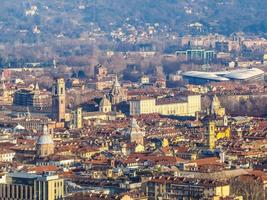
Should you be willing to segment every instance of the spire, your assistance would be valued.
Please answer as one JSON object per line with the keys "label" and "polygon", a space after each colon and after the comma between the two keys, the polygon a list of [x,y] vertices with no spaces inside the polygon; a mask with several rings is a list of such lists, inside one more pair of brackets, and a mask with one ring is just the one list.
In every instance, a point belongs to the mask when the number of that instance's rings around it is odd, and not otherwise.
{"label": "spire", "polygon": [[[118,78],[116,75],[112,88],[109,93],[110,100],[112,104],[112,105],[116,105],[126,100],[127,99],[127,95],[125,89],[121,87],[121,86],[118,80]],[[116,108],[115,109],[116,111]]]}
{"label": "spire", "polygon": [[39,91],[39,85],[37,81],[35,85],[35,90],[38,91]]}
{"label": "spire", "polygon": [[28,106],[27,108],[27,119],[31,119],[31,114]]}
{"label": "spire", "polygon": [[140,128],[138,124],[136,119],[134,118],[132,118],[131,122],[130,135],[135,134],[141,134],[142,136],[143,133]]}
{"label": "spire", "polygon": [[210,109],[212,114],[215,114],[215,111],[221,107],[220,102],[216,94],[215,94],[212,99],[211,108],[212,109]]}
{"label": "spire", "polygon": [[112,87],[111,94],[113,95],[118,94],[122,91],[119,90],[121,90],[121,86],[118,80],[118,79],[117,75],[116,75],[114,83]]}
{"label": "spire", "polygon": [[132,130],[134,128],[139,128],[137,122],[138,121],[134,118],[132,118],[131,122],[131,126]]}
{"label": "spire", "polygon": [[2,83],[2,90],[5,91],[6,89],[6,87],[4,81]]}
{"label": "spire", "polygon": [[106,94],[104,95],[103,96],[103,97],[101,101],[100,100],[100,105],[106,105],[107,102],[109,102],[109,100]]}
{"label": "spire", "polygon": [[139,144],[144,145],[144,135],[145,135],[143,131],[140,128],[137,123],[136,119],[134,118],[132,118],[131,125],[131,127],[129,131],[130,135],[130,139],[132,143],[136,143]]}
{"label": "spire", "polygon": [[216,102],[218,102],[219,104],[219,100],[216,94],[213,96],[213,101]]}
{"label": "spire", "polygon": [[40,91],[38,82],[37,81],[34,87],[34,93],[38,95],[40,94]]}
{"label": "spire", "polygon": [[162,146],[163,148],[168,147],[169,147],[169,143],[168,139],[164,138],[162,142]]}
{"label": "spire", "polygon": [[48,135],[48,128],[45,124],[43,127],[43,135]]}
{"label": "spire", "polygon": [[107,99],[108,101],[108,98],[106,94],[104,94],[102,99],[106,99],[105,100]]}
{"label": "spire", "polygon": [[118,87],[116,88],[120,87],[121,87],[121,86],[118,80],[118,76],[116,75],[114,83],[114,87]]}

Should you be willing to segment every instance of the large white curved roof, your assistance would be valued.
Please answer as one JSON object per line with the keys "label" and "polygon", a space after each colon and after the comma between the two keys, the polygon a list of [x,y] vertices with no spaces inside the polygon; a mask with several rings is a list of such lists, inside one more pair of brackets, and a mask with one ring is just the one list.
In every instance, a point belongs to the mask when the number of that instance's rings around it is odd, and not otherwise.
{"label": "large white curved roof", "polygon": [[255,76],[263,75],[264,73],[264,71],[260,69],[256,68],[251,68],[249,69],[241,69],[230,71],[211,72],[192,71],[190,71],[183,73],[183,76],[187,76],[187,77],[207,79],[217,81],[229,81],[230,79],[241,80],[245,80],[251,78]]}
{"label": "large white curved roof", "polygon": [[216,74],[212,72],[205,72],[193,71],[190,71],[183,73],[183,76],[191,77],[194,78],[194,77],[197,78],[207,79],[211,80],[220,81],[229,81],[229,79],[221,76],[219,76]]}
{"label": "large white curved roof", "polygon": [[249,69],[245,69],[235,70],[231,72],[226,74],[225,77],[232,79],[236,79],[243,80],[248,79],[252,77],[257,76],[264,74],[264,71],[260,69],[256,68],[253,68]]}

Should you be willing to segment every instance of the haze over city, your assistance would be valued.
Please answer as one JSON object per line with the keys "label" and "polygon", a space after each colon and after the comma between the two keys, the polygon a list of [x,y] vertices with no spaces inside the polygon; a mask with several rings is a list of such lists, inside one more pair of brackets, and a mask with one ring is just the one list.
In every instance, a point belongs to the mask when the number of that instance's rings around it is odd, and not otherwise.
{"label": "haze over city", "polygon": [[178,200],[267,200],[267,89],[266,85],[267,59],[267,2],[259,0],[80,0],[2,0],[0,11],[0,200]]}

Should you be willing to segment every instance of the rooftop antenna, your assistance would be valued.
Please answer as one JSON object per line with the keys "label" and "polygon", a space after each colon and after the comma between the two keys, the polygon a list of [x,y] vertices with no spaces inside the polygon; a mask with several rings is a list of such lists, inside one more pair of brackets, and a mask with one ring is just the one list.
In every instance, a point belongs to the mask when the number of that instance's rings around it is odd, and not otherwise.
{"label": "rooftop antenna", "polygon": [[45,124],[43,127],[43,135],[48,135],[49,133],[48,132],[48,128]]}
{"label": "rooftop antenna", "polygon": [[56,69],[57,68],[56,63],[55,57],[53,60],[53,68]]}
{"label": "rooftop antenna", "polygon": [[40,90],[39,87],[38,81],[36,81],[35,85],[35,89],[34,87],[35,91],[39,91]]}

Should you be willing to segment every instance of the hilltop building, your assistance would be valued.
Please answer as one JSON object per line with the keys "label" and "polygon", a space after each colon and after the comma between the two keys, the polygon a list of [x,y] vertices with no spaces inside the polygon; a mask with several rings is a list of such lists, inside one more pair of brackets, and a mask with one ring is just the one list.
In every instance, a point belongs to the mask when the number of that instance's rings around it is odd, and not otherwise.
{"label": "hilltop building", "polygon": [[94,69],[94,76],[95,80],[103,80],[105,77],[106,79],[106,77],[108,73],[107,68],[100,64],[99,64],[95,66]]}
{"label": "hilltop building", "polygon": [[185,55],[187,61],[200,61],[204,63],[209,63],[215,60],[216,59],[216,55],[215,51],[211,50],[199,49],[188,49],[190,50],[182,51],[177,51],[176,54],[178,56]]}

